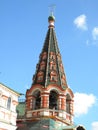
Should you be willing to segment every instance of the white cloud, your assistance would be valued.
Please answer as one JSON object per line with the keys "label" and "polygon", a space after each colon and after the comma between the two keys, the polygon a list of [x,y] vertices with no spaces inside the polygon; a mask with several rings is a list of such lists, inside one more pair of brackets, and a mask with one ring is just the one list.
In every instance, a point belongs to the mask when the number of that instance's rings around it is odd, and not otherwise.
{"label": "white cloud", "polygon": [[92,130],[98,130],[98,121],[94,122],[92,124]]}
{"label": "white cloud", "polygon": [[74,108],[75,112],[74,110],[76,116],[81,116],[79,115],[86,114],[87,113],[90,107],[92,107],[92,106],[95,102],[96,101],[96,97],[92,94],[78,93],[78,92],[74,94],[75,98],[74,96]]}
{"label": "white cloud", "polygon": [[92,35],[94,40],[97,40],[98,38],[98,27],[94,27],[92,31]]}
{"label": "white cloud", "polygon": [[79,28],[83,30],[87,30],[87,29],[86,16],[84,14],[79,16],[74,20],[74,24],[75,24],[77,28]]}

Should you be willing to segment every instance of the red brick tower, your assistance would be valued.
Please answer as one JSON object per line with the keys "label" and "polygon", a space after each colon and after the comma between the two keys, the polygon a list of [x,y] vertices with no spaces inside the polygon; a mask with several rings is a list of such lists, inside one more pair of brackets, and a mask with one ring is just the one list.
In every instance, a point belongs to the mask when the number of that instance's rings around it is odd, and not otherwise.
{"label": "red brick tower", "polygon": [[66,79],[66,76],[64,72],[64,68],[62,62],[61,55],[58,47],[58,43],[56,37],[54,26],[55,19],[53,15],[52,15],[48,17],[48,19],[49,25],[48,30],[42,51],[39,58],[39,61],[36,67],[36,71],[34,76],[33,77],[33,82],[30,89],[27,90],[26,95],[26,121],[31,122],[38,121],[42,119],[50,119],[63,123],[63,125],[68,126],[74,125],[73,124],[73,102],[74,104],[73,98],[74,96],[72,90],[68,87]]}

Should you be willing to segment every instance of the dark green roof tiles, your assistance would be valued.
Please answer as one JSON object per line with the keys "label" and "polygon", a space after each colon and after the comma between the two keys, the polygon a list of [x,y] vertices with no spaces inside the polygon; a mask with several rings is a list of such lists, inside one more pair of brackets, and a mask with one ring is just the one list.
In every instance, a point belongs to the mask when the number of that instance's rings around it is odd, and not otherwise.
{"label": "dark green roof tiles", "polygon": [[[33,84],[40,84],[44,87],[46,87],[51,84],[54,84],[60,86],[64,89],[67,87],[67,84],[65,75],[62,63],[60,52],[58,47],[58,43],[56,38],[56,34],[54,28],[54,26],[49,26],[49,29],[48,29],[44,43],[41,54],[40,53],[39,61],[37,65],[35,75],[33,77]],[[54,20],[54,17],[53,16],[49,16],[48,20]]]}

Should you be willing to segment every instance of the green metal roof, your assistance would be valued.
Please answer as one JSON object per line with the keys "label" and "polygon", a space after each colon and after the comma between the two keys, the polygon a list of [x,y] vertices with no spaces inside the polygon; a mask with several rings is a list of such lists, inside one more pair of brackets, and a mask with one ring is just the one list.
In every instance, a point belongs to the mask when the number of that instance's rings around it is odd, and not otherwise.
{"label": "green metal roof", "polygon": [[52,15],[48,17],[48,21],[52,21],[51,20],[55,21],[55,17]]}
{"label": "green metal roof", "polygon": [[25,114],[25,102],[19,102],[19,103],[16,108],[17,114],[17,118],[24,118]]}

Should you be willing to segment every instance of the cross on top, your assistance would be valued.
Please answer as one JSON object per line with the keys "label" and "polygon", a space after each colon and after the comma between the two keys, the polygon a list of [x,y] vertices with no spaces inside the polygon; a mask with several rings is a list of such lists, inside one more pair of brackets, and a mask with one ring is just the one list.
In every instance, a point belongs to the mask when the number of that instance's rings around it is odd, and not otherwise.
{"label": "cross on top", "polygon": [[49,12],[51,16],[52,14],[53,16],[54,12],[56,5],[52,4],[54,5],[50,5],[49,8]]}

